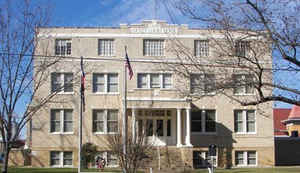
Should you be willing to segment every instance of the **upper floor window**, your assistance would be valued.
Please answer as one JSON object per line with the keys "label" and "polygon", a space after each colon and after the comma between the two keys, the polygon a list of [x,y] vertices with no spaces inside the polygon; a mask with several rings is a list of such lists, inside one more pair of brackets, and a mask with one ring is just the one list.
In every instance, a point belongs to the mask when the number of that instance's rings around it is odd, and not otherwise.
{"label": "upper floor window", "polygon": [[59,73],[53,72],[55,73],[51,73],[51,92],[73,92],[73,73]]}
{"label": "upper floor window", "polygon": [[207,40],[195,40],[194,43],[194,47],[195,55],[196,57],[200,57],[209,56],[209,41]]}
{"label": "upper floor window", "polygon": [[254,89],[253,85],[254,81],[254,76],[251,74],[235,74],[233,75],[234,85],[234,94],[252,94],[254,93]]}
{"label": "upper floor window", "polygon": [[192,127],[191,131],[194,132],[216,132],[216,111],[214,110],[200,110],[198,111],[192,111],[191,118],[192,123],[191,127]]}
{"label": "upper floor window", "polygon": [[256,124],[255,111],[253,110],[235,110],[234,113],[234,126],[235,132],[240,133],[255,133],[256,129]]}
{"label": "upper floor window", "polygon": [[256,151],[235,151],[235,162],[236,166],[247,166],[256,165],[257,163],[257,156]]}
{"label": "upper floor window", "polygon": [[50,151],[50,165],[54,167],[69,167],[73,165],[73,153],[70,151],[63,151],[65,152],[57,151]]}
{"label": "upper floor window", "polygon": [[164,56],[164,40],[158,40],[160,39],[155,40],[151,39],[146,39],[148,40],[144,40],[143,45],[144,56]]}
{"label": "upper floor window", "polygon": [[248,41],[238,41],[236,42],[235,43],[235,55],[238,56],[244,57],[246,56],[248,51],[249,51],[250,47],[250,42]]}
{"label": "upper floor window", "polygon": [[93,110],[93,132],[104,133],[117,133],[118,131],[118,110],[112,110],[108,109],[110,110]]}
{"label": "upper floor window", "polygon": [[191,74],[191,78],[190,89],[192,94],[215,94],[216,85],[215,82],[215,75],[213,74]]}
{"label": "upper floor window", "polygon": [[69,39],[56,39],[55,42],[55,55],[71,55],[71,40]]}
{"label": "upper floor window", "polygon": [[114,54],[114,40],[112,39],[99,39],[98,42],[98,55],[103,56],[113,56]]}
{"label": "upper floor window", "polygon": [[118,74],[114,73],[97,73],[93,74],[93,92],[96,93],[117,93],[118,91]]}
{"label": "upper floor window", "polygon": [[73,110],[71,109],[53,109],[51,110],[50,127],[50,132],[55,133],[64,133],[73,132]]}
{"label": "upper floor window", "polygon": [[137,87],[140,88],[172,88],[172,74],[166,73],[161,74],[159,73],[140,73],[136,76],[138,76],[138,82]]}

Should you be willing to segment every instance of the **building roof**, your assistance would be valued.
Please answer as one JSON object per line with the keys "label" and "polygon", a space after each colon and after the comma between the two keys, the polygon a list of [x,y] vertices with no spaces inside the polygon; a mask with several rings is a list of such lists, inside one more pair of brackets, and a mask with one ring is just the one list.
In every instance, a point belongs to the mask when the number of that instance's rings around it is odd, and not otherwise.
{"label": "building roof", "polygon": [[286,126],[282,121],[286,120],[286,118],[287,120],[290,114],[291,110],[292,109],[282,108],[274,108],[273,111],[274,130],[274,135],[277,136],[284,136],[288,135],[286,133]]}
{"label": "building roof", "polygon": [[300,106],[294,105],[289,115],[288,119],[300,119]]}

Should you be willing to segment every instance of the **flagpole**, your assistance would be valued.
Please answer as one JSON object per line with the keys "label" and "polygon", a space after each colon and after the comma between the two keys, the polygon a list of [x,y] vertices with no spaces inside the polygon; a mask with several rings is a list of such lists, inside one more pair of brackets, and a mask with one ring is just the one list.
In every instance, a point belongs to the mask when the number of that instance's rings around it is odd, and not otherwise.
{"label": "flagpole", "polygon": [[79,125],[78,123],[79,128],[78,133],[79,137],[78,146],[78,173],[82,172],[81,171],[81,154],[82,138],[82,119],[83,107],[82,92],[82,84],[83,80],[81,76],[80,79],[80,98],[79,96],[80,100],[80,104],[79,119]]}
{"label": "flagpole", "polygon": [[[126,116],[127,112],[127,69],[125,63],[124,64],[124,71],[123,88],[123,92],[124,96],[123,101],[123,114],[122,123],[123,121],[122,128],[123,146],[123,158],[124,162],[123,169],[123,173],[126,173],[126,165],[127,167],[126,161],[127,145],[127,114]],[[127,48],[125,45],[125,53],[127,53]]]}

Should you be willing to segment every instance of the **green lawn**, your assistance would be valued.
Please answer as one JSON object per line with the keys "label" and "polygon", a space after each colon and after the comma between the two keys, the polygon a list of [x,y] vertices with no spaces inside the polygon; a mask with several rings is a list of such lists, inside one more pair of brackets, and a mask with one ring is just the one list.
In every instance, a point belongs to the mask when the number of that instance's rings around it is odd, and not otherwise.
{"label": "green lawn", "polygon": [[[8,173],[77,173],[77,169],[75,168],[10,168],[8,171]],[[118,169],[110,169],[108,168],[103,171],[105,172],[120,172],[120,170]],[[99,170],[95,169],[90,169],[88,170],[84,170],[84,172],[99,172]]]}
{"label": "green lawn", "polygon": [[[216,173],[300,173],[300,167],[280,167],[278,168],[252,168],[224,169],[218,169],[214,172]],[[8,172],[9,173],[77,173],[77,169],[69,168],[10,168]],[[208,173],[208,169],[199,169],[201,170],[187,171],[187,173]],[[118,172],[121,170],[113,169],[105,169],[104,172]],[[88,169],[90,170],[84,172],[97,172],[97,170],[95,169]],[[172,173],[173,173],[177,172],[176,171],[175,169]]]}
{"label": "green lawn", "polygon": [[[215,171],[213,172],[218,173],[300,173],[300,167],[298,168],[286,168],[282,167],[280,168],[242,168],[224,169],[218,169]],[[208,170],[197,170],[192,173],[208,173]]]}

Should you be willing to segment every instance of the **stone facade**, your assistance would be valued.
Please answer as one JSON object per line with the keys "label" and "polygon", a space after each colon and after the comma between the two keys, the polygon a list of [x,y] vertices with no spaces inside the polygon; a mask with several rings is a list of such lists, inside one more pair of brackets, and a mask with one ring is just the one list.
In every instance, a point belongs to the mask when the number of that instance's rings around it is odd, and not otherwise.
{"label": "stone facade", "polygon": [[[111,110],[118,110],[117,122],[122,122],[122,109],[124,69],[124,59],[125,55],[124,46],[126,45],[134,75],[132,80],[127,80],[127,113],[129,125],[129,129],[135,129],[133,135],[149,123],[153,136],[149,137],[160,152],[160,167],[165,168],[172,168],[180,166],[190,168],[198,167],[195,163],[207,162],[201,157],[207,157],[208,146],[215,143],[218,148],[217,166],[222,167],[238,166],[235,157],[243,151],[245,160],[255,153],[254,163],[250,166],[257,166],[261,167],[274,165],[274,145],[272,103],[266,103],[259,106],[242,106],[223,95],[218,94],[194,100],[182,95],[178,88],[189,87],[191,82],[162,67],[163,62],[175,60],[176,54],[167,49],[172,46],[174,39],[180,40],[183,45],[192,49],[196,40],[208,39],[208,35],[219,39],[221,34],[216,31],[211,36],[211,31],[198,29],[190,29],[185,25],[170,25],[160,21],[146,21],[140,24],[132,25],[122,25],[118,28],[39,28],[38,42],[36,54],[42,55],[46,52],[53,56],[57,53],[55,49],[58,40],[67,40],[72,43],[70,55],[66,55],[56,66],[49,69],[49,77],[39,94],[41,97],[51,93],[52,73],[73,73],[73,91],[55,95],[56,103],[47,104],[32,121],[32,126],[28,132],[31,137],[32,163],[33,167],[46,167],[57,166],[64,167],[64,157],[72,152],[71,164],[66,166],[77,168],[79,99],[80,57],[83,56],[86,75],[86,86],[85,95],[86,105],[83,117],[83,143],[88,142],[95,143],[100,151],[107,151],[107,141],[105,137],[110,133],[107,119],[103,121],[103,130],[93,132],[93,125],[95,121],[92,113],[100,109],[105,117],[109,116]],[[252,133],[235,133],[234,110],[246,111],[252,109],[255,113],[255,128]],[[116,74],[117,91],[110,93],[106,88],[104,92],[94,92],[93,84],[95,74],[101,74],[105,83],[104,87],[108,88],[108,74]],[[213,112],[215,130],[211,132],[202,127],[202,131],[193,127],[193,123],[198,121],[193,118],[195,110],[201,110],[198,117],[205,117],[209,111]],[[147,56],[144,51],[147,40],[158,42],[163,39],[164,52],[162,56]],[[64,132],[64,122],[65,110],[72,110],[72,131]],[[106,55],[99,54],[99,40],[113,46],[112,54]],[[59,127],[52,127],[55,120],[51,119],[51,110],[59,110],[60,128],[59,132],[52,130]],[[151,74],[158,74],[160,87],[150,87]],[[147,79],[146,88],[139,87],[138,74],[144,74]],[[240,95],[244,99],[253,99],[256,95]],[[164,79],[169,76],[164,76],[165,72],[171,75],[170,81]],[[264,57],[271,61],[271,52]],[[156,158],[152,166],[159,166]],[[198,122],[202,121],[207,127],[205,119],[200,118]],[[59,157],[60,161],[55,162],[55,156]],[[35,63],[39,64],[41,60],[37,58]],[[163,86],[171,83],[171,88]],[[227,92],[232,94],[232,90]],[[109,157],[107,152],[105,157]]]}

